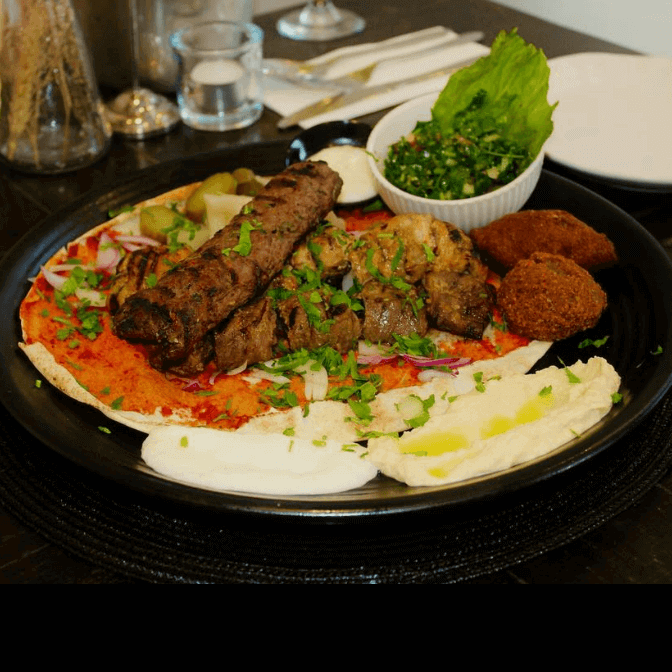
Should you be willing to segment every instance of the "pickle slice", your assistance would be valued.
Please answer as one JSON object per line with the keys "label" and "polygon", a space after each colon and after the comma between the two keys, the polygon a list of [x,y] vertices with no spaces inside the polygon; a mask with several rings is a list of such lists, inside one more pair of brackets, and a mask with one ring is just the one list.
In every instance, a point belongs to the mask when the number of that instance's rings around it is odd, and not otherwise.
{"label": "pickle slice", "polygon": [[167,235],[164,231],[172,226],[175,220],[176,214],[172,209],[162,205],[152,205],[142,209],[140,213],[140,229],[141,233],[163,244],[167,244]]}
{"label": "pickle slice", "polygon": [[253,196],[257,194],[263,186],[263,185],[257,178],[254,172],[248,168],[239,168],[233,171],[233,176],[237,182],[237,186],[236,193],[240,195],[246,195]]}
{"label": "pickle slice", "polygon": [[219,194],[236,194],[237,181],[231,173],[217,173],[207,178],[192,194],[188,199],[186,205],[186,215],[195,222],[202,222],[206,211],[206,207],[204,197],[204,193]]}

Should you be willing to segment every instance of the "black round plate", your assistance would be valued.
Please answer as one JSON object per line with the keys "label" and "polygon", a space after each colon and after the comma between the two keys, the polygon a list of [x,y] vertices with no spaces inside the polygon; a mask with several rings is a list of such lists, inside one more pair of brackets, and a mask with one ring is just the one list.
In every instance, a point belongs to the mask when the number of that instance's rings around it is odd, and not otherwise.
{"label": "black round plate", "polygon": [[[21,337],[17,311],[29,287],[28,279],[36,274],[40,265],[67,242],[107,219],[107,213],[217,172],[244,166],[266,175],[283,169],[286,143],[267,143],[236,148],[155,166],[132,175],[112,189],[92,194],[44,222],[13,247],[0,263],[0,303],[12,316],[0,324],[0,399],[12,415],[42,443],[70,460],[125,487],[172,502],[227,513],[249,513],[289,520],[378,520],[386,516],[444,509],[517,491],[560,474],[603,452],[636,427],[672,385],[672,264],[656,240],[626,213],[591,191],[545,170],[526,208],[559,208],[567,210],[614,240],[620,259],[618,265],[596,272],[596,278],[608,294],[609,306],[595,329],[554,345],[537,368],[562,361],[567,364],[598,354],[614,364],[623,381],[621,392],[625,398],[592,432],[544,458],[501,473],[450,486],[426,488],[410,488],[381,476],[362,488],[337,495],[301,497],[268,497],[203,490],[162,479],[146,466],[139,457],[143,434],[111,422],[97,411],[72,400],[48,385],[36,388],[37,372],[16,345]],[[585,338],[599,338],[610,336],[602,348],[579,349],[579,343]],[[111,434],[100,433],[100,425],[111,427]]]}

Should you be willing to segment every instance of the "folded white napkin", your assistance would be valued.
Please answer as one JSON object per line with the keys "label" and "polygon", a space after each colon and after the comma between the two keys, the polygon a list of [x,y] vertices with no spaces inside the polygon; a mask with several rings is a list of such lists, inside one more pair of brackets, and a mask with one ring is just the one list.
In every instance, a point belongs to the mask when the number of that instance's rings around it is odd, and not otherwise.
{"label": "folded white napkin", "polygon": [[[308,62],[317,64],[338,56],[344,58],[333,65],[325,75],[325,79],[334,79],[384,58],[390,58],[377,66],[366,86],[385,84],[419,75],[470,59],[475,59],[489,53],[489,48],[478,43],[467,43],[429,54],[425,52],[443,44],[447,44],[458,35],[454,31],[438,26],[379,42],[376,52],[358,56],[358,52],[371,46],[367,44],[340,48]],[[388,108],[426,93],[443,90],[449,76],[440,76],[397,89],[386,94],[301,121],[301,127],[308,128],[327,121],[346,120]],[[265,80],[265,105],[285,117],[333,93],[335,89],[320,89],[303,87],[268,76]],[[426,35],[426,40],[419,44],[403,46],[404,38]]]}

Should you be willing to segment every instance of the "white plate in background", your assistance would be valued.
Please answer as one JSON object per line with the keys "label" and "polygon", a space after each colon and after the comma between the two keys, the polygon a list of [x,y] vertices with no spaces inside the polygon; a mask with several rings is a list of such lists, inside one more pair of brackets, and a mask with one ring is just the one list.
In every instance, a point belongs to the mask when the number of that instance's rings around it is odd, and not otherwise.
{"label": "white plate in background", "polygon": [[548,60],[551,71],[548,99],[550,103],[560,102],[553,115],[555,128],[545,147],[547,157],[565,166],[583,172],[625,188],[659,191],[672,191],[672,59],[663,57],[601,53],[581,53]]}

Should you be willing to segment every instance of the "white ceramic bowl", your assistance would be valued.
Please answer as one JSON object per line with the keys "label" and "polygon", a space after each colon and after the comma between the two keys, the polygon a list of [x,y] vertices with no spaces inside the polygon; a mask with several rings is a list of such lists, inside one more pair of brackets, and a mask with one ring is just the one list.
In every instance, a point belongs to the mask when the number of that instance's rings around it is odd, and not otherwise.
{"label": "white ceramic bowl", "polygon": [[452,200],[435,200],[409,194],[394,186],[383,176],[384,162],[390,146],[412,131],[418,121],[430,121],[431,109],[439,93],[431,93],[405,103],[393,109],[375,125],[368,140],[369,164],[380,195],[389,208],[397,214],[410,213],[431,214],[439,220],[452,223],[467,232],[474,228],[482,227],[506,214],[518,211],[531,195],[540,177],[544,155],[543,149],[528,168],[512,182],[490,193],[466,199]]}

